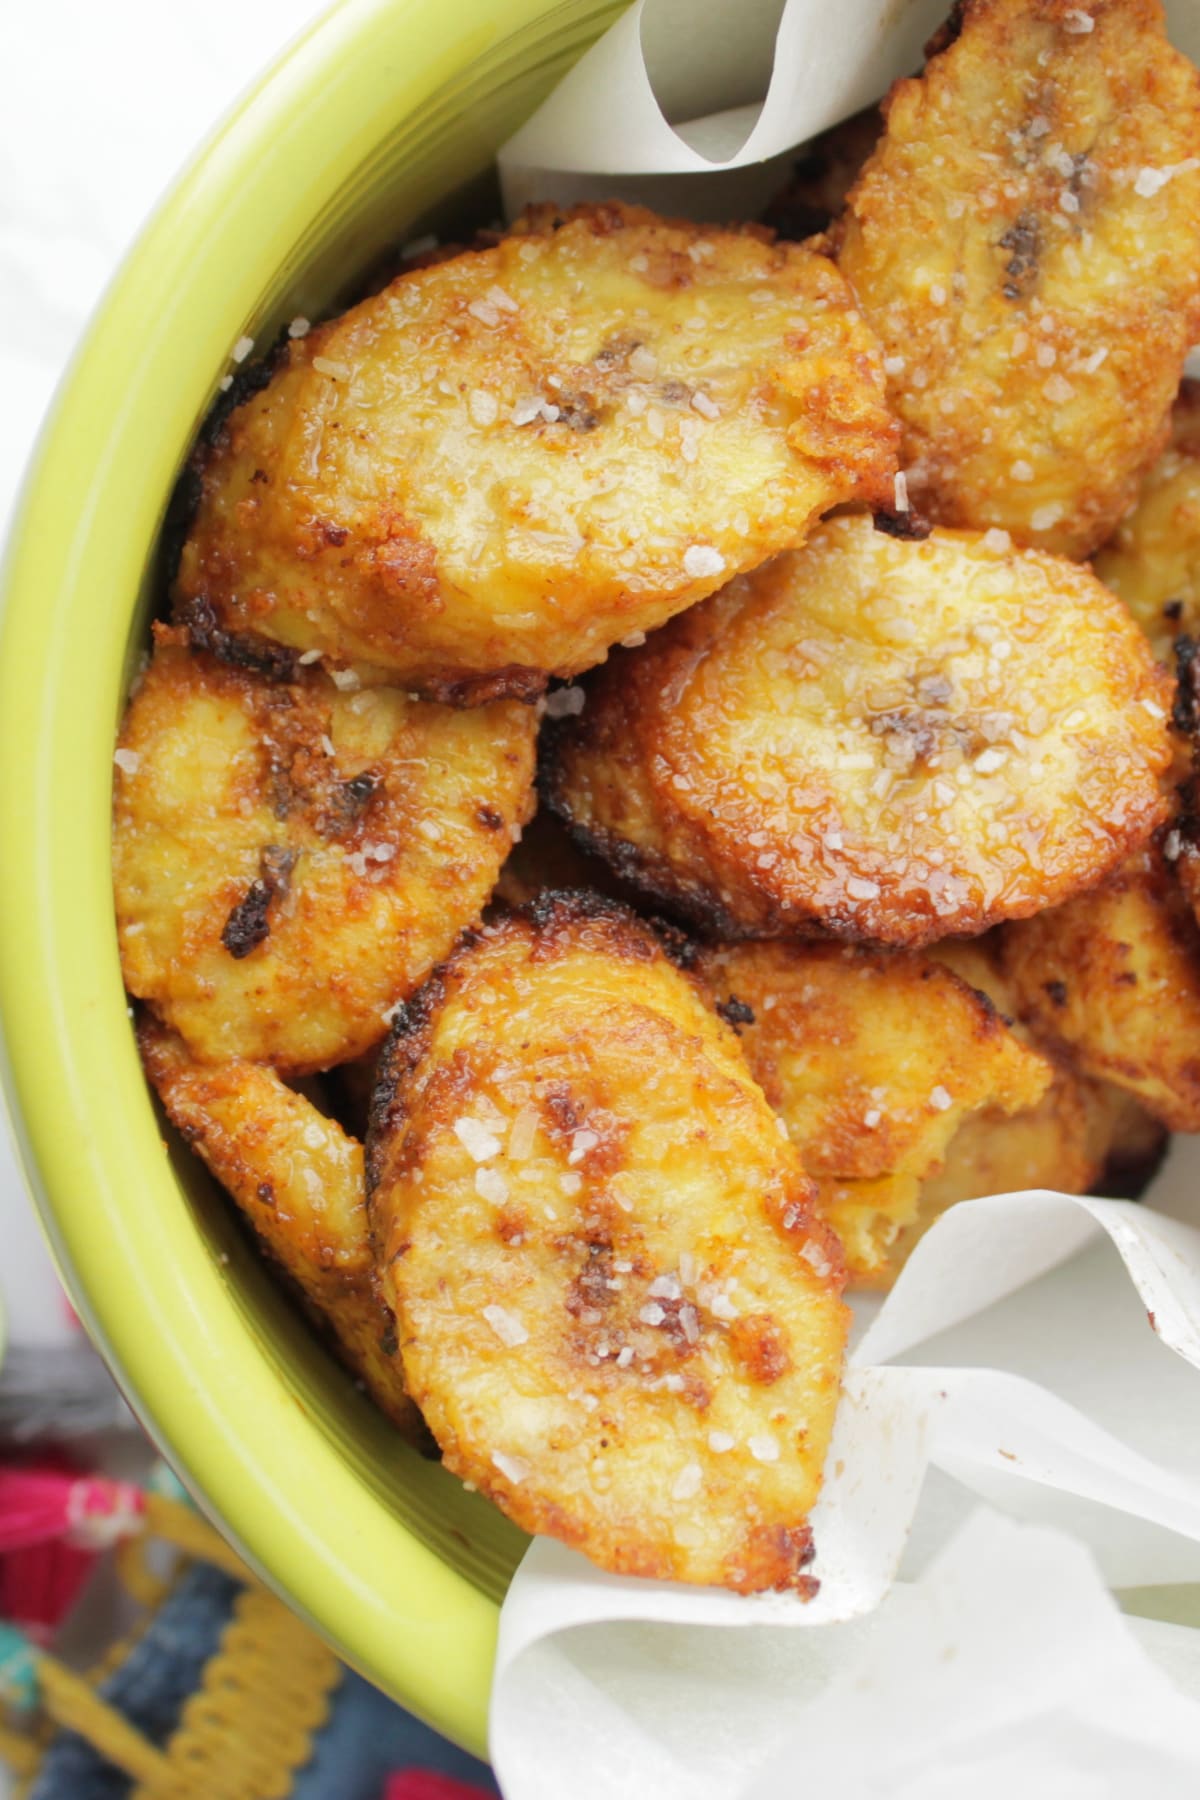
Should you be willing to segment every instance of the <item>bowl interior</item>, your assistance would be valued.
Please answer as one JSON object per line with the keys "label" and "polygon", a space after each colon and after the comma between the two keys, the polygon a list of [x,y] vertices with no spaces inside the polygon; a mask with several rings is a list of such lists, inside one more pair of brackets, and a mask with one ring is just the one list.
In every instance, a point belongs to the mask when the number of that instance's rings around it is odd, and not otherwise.
{"label": "bowl interior", "polygon": [[6,1077],[20,1148],[66,1283],[134,1407],[195,1493],[251,1561],[363,1671],[449,1735],[482,1752],[498,1604],[524,1541],[495,1511],[400,1443],[279,1295],[223,1200],[190,1155],[168,1140],[141,1076],[120,978],[111,901],[108,831],[114,730],[155,598],[161,524],[177,474],[241,336],[264,348],[291,316],[325,314],[374,260],[486,177],[495,150],[626,3],[621,0],[343,0],[299,41],[222,127],[170,194],[120,271],[62,385],[27,484],[9,549],[0,669],[0,844],[0,977]]}

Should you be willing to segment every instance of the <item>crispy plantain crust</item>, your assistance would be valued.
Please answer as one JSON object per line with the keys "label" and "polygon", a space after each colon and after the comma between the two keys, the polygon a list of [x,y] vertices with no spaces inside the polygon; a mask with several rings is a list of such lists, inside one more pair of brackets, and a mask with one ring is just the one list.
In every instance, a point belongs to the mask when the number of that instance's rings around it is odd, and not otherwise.
{"label": "crispy plantain crust", "polygon": [[380,1290],[368,1232],[362,1146],[269,1068],[244,1061],[209,1067],[194,1061],[181,1039],[147,1016],[139,1026],[138,1039],[144,1065],[170,1120],[236,1202],[264,1247],[331,1331],[345,1362],[358,1376],[380,1409],[415,1442],[425,1437],[419,1414],[405,1392],[393,1318]]}
{"label": "crispy plantain crust", "polygon": [[179,604],[211,608],[221,628],[371,666],[443,700],[537,694],[550,672],[566,676],[597,663],[616,640],[658,624],[776,551],[802,542],[812,519],[844,500],[878,504],[891,492],[898,432],[884,404],[880,350],[831,262],[752,227],[739,232],[664,221],[643,209],[613,205],[535,211],[498,244],[407,275],[342,317],[290,344],[278,374],[229,419],[199,467],[203,497],[179,567]]}
{"label": "crispy plantain crust", "polygon": [[200,1059],[217,1062],[243,1057],[302,1074],[360,1055],[387,1033],[386,1011],[414,988],[486,901],[519,823],[531,811],[535,724],[531,708],[506,701],[469,713],[416,701],[391,688],[342,693],[322,672],[303,669],[286,684],[187,650],[176,632],[159,629],[158,647],[122,723],[115,778],[113,857],[117,917],[125,985],[182,1034]]}
{"label": "crispy plantain crust", "polygon": [[1164,726],[1170,684],[1123,607],[1085,570],[1042,553],[1013,551],[1004,535],[935,531],[923,541],[896,540],[859,516],[827,522],[801,552],[781,556],[659,632],[642,649],[614,656],[592,681],[583,713],[543,734],[542,790],[584,843],[609,858],[622,875],[728,934],[822,933],[912,947],[1041,910],[1098,880],[1147,837],[1166,809],[1157,778],[1171,755]]}
{"label": "crispy plantain crust", "polygon": [[1186,381],[1171,414],[1171,443],[1144,479],[1135,506],[1093,562],[1097,576],[1123,600],[1164,661],[1170,661],[1174,643],[1180,636],[1200,633],[1200,382]]}
{"label": "crispy plantain crust", "polygon": [[1081,558],[1100,546],[1136,495],[1138,481],[1160,450],[1187,349],[1200,331],[1200,75],[1166,40],[1159,0],[968,0],[957,37],[918,79],[898,82],[885,105],[887,127],[833,234],[838,261],[888,354],[889,395],[904,424],[903,457],[915,503],[940,523],[969,527],[1004,526],[1020,541]]}
{"label": "crispy plantain crust", "polygon": [[1082,1073],[1125,1090],[1171,1130],[1200,1130],[1200,929],[1160,848],[1152,846],[1131,859],[1103,886],[1039,917],[1006,927],[1001,936],[1003,971],[1021,1015],[1040,1039],[1062,1051]]}
{"label": "crispy plantain crust", "polygon": [[847,1322],[837,1242],[811,1213],[812,1186],[745,1065],[733,1033],[714,1016],[647,927],[622,907],[591,894],[550,895],[466,940],[398,1019],[384,1061],[369,1143],[371,1204],[385,1290],[396,1312],[407,1382],[453,1470],[479,1487],[523,1528],[561,1538],[609,1570],[734,1588],[812,1590],[808,1514],[818,1491],[835,1408]]}
{"label": "crispy plantain crust", "polygon": [[772,943],[721,945],[701,951],[695,970],[725,1017],[734,1022],[752,1072],[784,1123],[818,1189],[818,1208],[842,1241],[852,1284],[886,1287],[898,1271],[897,1245],[917,1218],[923,1183],[937,1174],[981,1109],[1001,1116],[1028,1110],[1039,1103],[1055,1077],[1051,1063],[1018,1040],[987,997],[927,956],[842,946]]}

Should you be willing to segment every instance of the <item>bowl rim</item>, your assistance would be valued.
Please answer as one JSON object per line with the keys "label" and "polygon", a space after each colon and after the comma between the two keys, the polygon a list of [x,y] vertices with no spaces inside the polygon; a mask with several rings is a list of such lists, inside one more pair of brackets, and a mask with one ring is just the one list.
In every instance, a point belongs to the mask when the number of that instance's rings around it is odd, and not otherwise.
{"label": "bowl rim", "polygon": [[[66,1288],[141,1422],[246,1561],[357,1668],[451,1738],[483,1756],[498,1606],[405,1527],[302,1406],[238,1290],[196,1228],[179,1229],[180,1202],[133,1044],[119,971],[108,859],[112,760],[95,747],[114,742],[134,590],[161,523],[162,501],[137,468],[173,467],[211,399],[213,381],[304,226],[310,188],[294,179],[293,153],[314,158],[328,197],[355,166],[373,117],[402,121],[457,68],[556,10],[553,0],[456,0],[450,46],[444,0],[340,0],[296,37],[185,167],[122,262],[58,388],[14,510],[0,585],[0,755],[8,777],[0,787],[0,1063],[20,1158]],[[606,24],[595,0],[575,9]],[[192,279],[197,262],[220,281]]]}

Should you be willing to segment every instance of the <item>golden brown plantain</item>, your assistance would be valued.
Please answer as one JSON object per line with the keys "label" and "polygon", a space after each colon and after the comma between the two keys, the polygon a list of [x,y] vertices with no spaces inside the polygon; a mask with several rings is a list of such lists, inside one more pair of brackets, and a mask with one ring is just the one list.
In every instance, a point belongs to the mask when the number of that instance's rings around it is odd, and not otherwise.
{"label": "golden brown plantain", "polygon": [[813,519],[842,500],[879,504],[892,493],[897,430],[884,404],[881,353],[831,262],[751,227],[739,232],[665,221],[642,209],[615,205],[535,209],[500,243],[407,275],[345,315],[292,342],[270,383],[233,413],[198,467],[203,497],[180,563],[177,596],[185,619],[199,606],[202,633],[230,629],[383,671],[440,699],[467,700],[540,692],[549,672],[568,675],[601,661],[611,643],[653,627],[775,551],[802,542]]}
{"label": "golden brown plantain", "polygon": [[1122,599],[1150,639],[1160,659],[1170,662],[1174,642],[1182,635],[1200,632],[1200,382],[1186,381],[1171,414],[1171,442],[1144,479],[1135,506],[1097,556],[1093,566],[1098,577]]}
{"label": "golden brown plantain", "polygon": [[1159,0],[968,0],[957,36],[918,79],[897,82],[885,104],[886,130],[833,233],[838,262],[886,348],[890,398],[904,425],[903,459],[914,503],[942,524],[1008,528],[1019,541],[1080,558],[1099,547],[1135,497],[1138,481],[1160,450],[1187,349],[1200,333],[1200,74],[1167,43]]}
{"label": "golden brown plantain", "polygon": [[305,669],[287,684],[185,649],[178,633],[159,628],[157,649],[126,714],[116,758],[113,858],[117,916],[125,984],[182,1034],[198,1057],[215,1063],[242,1056],[300,1074],[360,1055],[386,1034],[388,1009],[413,989],[484,905],[520,822],[531,811],[535,724],[531,708],[503,701],[470,713],[418,702],[391,688],[342,693],[321,671]]}
{"label": "golden brown plantain", "polygon": [[888,1286],[901,1265],[896,1248],[915,1221],[930,1183],[980,1117],[1026,1113],[1040,1102],[1055,1077],[1051,1063],[1018,1040],[986,996],[928,957],[843,946],[774,943],[721,945],[701,952],[695,969],[725,1018],[736,1024],[751,1071],[785,1124],[807,1171],[818,1183],[818,1208],[842,1241],[852,1284]]}
{"label": "golden brown plantain", "polygon": [[1039,552],[1012,550],[1005,535],[937,531],[921,542],[894,539],[860,516],[823,524],[803,551],[778,558],[658,632],[643,649],[615,655],[590,684],[583,712],[543,733],[542,790],[585,845],[604,854],[625,877],[731,935],[817,932],[912,947],[1039,910],[1096,881],[1146,838],[1166,810],[1157,781],[1170,755],[1164,723],[1170,685],[1126,611],[1086,570]]}
{"label": "golden brown plantain", "polygon": [[1003,971],[1021,1015],[1040,1040],[1064,1053],[1081,1073],[1124,1089],[1172,1130],[1200,1130],[1200,930],[1161,850],[1155,845],[1129,859],[1107,883],[1061,907],[1005,928],[1001,938]]}
{"label": "golden brown plantain", "polygon": [[416,1442],[424,1436],[419,1414],[405,1391],[393,1318],[380,1289],[368,1231],[362,1146],[269,1068],[242,1060],[217,1066],[198,1064],[178,1037],[146,1016],[139,1025],[138,1038],[144,1065],[170,1120],[234,1199],[268,1253],[330,1329],[344,1359],[385,1414]]}
{"label": "golden brown plantain", "polygon": [[523,1528],[556,1536],[610,1570],[735,1588],[811,1591],[808,1513],[817,1495],[836,1404],[847,1321],[840,1254],[831,1233],[811,1215],[812,1187],[747,1069],[735,1039],[634,914],[592,894],[549,895],[465,940],[398,1019],[386,1053],[369,1142],[371,1205],[385,1289],[396,1313],[407,1381],[453,1471],[482,1489]]}

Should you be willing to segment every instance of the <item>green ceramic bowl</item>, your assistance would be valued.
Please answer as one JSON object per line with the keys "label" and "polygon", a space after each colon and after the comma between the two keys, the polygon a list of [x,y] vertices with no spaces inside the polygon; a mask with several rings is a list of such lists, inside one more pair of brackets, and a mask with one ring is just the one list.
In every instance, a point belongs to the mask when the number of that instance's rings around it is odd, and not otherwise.
{"label": "green ceramic bowl", "polygon": [[499,1600],[522,1548],[521,1537],[484,1503],[403,1447],[290,1313],[191,1159],[165,1144],[137,1059],[120,978],[110,892],[109,819],[113,741],[129,669],[144,640],[162,518],[179,467],[243,333],[263,344],[295,313],[319,314],[382,248],[488,167],[496,148],[622,8],[623,0],[343,0],[301,39],[230,118],[175,187],[120,270],[60,390],[23,497],[8,558],[0,670],[0,986],[9,1090],[26,1165],[68,1288],[137,1412],[196,1494],[256,1567],[362,1671],[450,1736],[482,1752]]}

